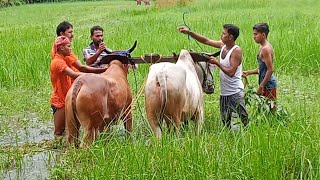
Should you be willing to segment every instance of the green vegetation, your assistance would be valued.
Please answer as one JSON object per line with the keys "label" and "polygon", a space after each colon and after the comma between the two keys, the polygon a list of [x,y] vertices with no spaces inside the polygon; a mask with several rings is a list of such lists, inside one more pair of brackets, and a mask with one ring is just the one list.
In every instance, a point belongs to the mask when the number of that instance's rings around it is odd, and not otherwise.
{"label": "green vegetation", "polygon": [[[257,66],[255,59],[258,49],[252,38],[252,26],[259,22],[268,22],[271,30],[269,38],[275,50],[275,74],[279,80],[278,97],[278,106],[282,108],[276,116],[261,112],[260,102],[251,101],[248,111],[252,120],[251,126],[239,132],[231,132],[223,127],[219,115],[219,88],[218,73],[215,72],[216,93],[205,97],[205,126],[200,136],[194,136],[192,123],[177,136],[168,133],[161,141],[154,140],[145,117],[144,97],[140,97],[133,110],[134,118],[134,128],[133,141],[126,140],[120,123],[113,131],[110,137],[102,136],[89,150],[66,148],[65,153],[58,153],[53,166],[49,166],[50,178],[55,179],[208,179],[320,179],[320,160],[318,154],[320,147],[319,103],[320,89],[318,85],[320,63],[317,54],[320,42],[320,25],[317,20],[320,16],[318,9],[320,1],[314,0],[278,0],[262,0],[258,2],[253,0],[197,0],[182,6],[167,6],[163,8],[152,6],[136,6],[134,1],[67,2],[25,5],[0,9],[0,63],[0,172],[5,172],[15,168],[23,168],[23,155],[49,149],[58,149],[64,151],[66,147],[49,144],[39,148],[36,144],[28,143],[22,147],[19,142],[21,134],[28,134],[28,129],[37,128],[39,124],[45,123],[52,127],[52,116],[49,101],[51,90],[49,71],[51,46],[55,37],[55,28],[61,21],[68,20],[74,25],[75,34],[73,49],[81,60],[82,50],[90,43],[89,30],[93,25],[101,25],[105,30],[105,41],[111,49],[126,49],[131,46],[134,40],[138,40],[138,46],[132,56],[140,56],[146,53],[157,53],[163,55],[168,55],[190,47],[198,51],[214,52],[217,50],[203,45],[198,46],[176,30],[177,26],[183,24],[182,14],[186,11],[186,23],[195,31],[214,39],[218,39],[224,23],[233,23],[239,26],[241,31],[238,42],[243,51],[243,69],[251,69]],[[139,65],[139,69],[134,73],[130,71],[129,78],[133,93],[140,89],[148,73],[148,65]],[[250,87],[257,87],[257,77],[249,76]],[[248,87],[247,92],[253,92]]]}

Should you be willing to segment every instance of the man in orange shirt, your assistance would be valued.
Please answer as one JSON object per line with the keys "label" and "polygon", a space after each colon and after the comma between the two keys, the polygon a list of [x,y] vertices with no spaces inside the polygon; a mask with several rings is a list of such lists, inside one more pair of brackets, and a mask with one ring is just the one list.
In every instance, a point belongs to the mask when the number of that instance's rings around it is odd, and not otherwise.
{"label": "man in orange shirt", "polygon": [[70,38],[66,36],[59,36],[55,41],[52,48],[52,59],[50,67],[50,73],[51,81],[53,89],[50,100],[51,106],[53,111],[54,125],[54,135],[59,136],[63,135],[65,127],[65,99],[66,95],[72,84],[73,80],[83,73],[78,70],[79,64],[83,69],[80,68],[80,71],[97,73],[101,73],[105,71],[105,68],[95,68],[82,65],[76,57],[72,55],[72,51]]}
{"label": "man in orange shirt", "polygon": [[79,72],[94,73],[100,73],[104,72],[107,68],[96,68],[87,66],[82,64],[72,50],[71,44],[73,37],[73,26],[69,22],[65,21],[58,25],[56,30],[58,38],[54,42],[51,53],[52,59],[50,70],[51,80],[53,89],[50,101],[53,112],[54,118],[54,135],[59,136],[63,135],[65,127],[65,99],[67,92],[71,86],[75,78],[76,78],[83,73]]}
{"label": "man in orange shirt", "polygon": [[[66,56],[65,59],[67,64],[73,71],[78,72],[97,73],[101,73],[105,71],[107,69],[103,68],[95,68],[84,65],[83,65],[73,51],[71,49],[71,51],[70,55]],[[72,42],[74,36],[73,33],[73,25],[70,23],[66,21],[63,21],[57,26],[56,31],[57,36],[65,36],[69,38],[70,42]],[[51,55],[53,59],[53,50],[51,54]]]}
{"label": "man in orange shirt", "polygon": [[65,123],[64,118],[65,120],[65,108],[64,110],[65,102],[65,97],[68,91],[72,84],[72,78],[75,78],[82,74],[81,72],[77,72],[73,71],[66,61],[66,57],[70,55],[72,51],[69,38],[65,36],[59,36],[55,41],[52,50],[53,59],[52,59],[50,67],[50,73],[51,81],[53,89],[51,96],[50,101],[54,114],[54,135],[62,135],[64,131]]}

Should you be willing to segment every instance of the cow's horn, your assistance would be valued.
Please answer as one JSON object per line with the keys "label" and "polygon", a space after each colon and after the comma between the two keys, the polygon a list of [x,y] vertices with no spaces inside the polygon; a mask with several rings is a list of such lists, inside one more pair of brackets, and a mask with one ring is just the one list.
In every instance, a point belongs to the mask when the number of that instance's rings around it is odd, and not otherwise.
{"label": "cow's horn", "polygon": [[112,52],[106,49],[104,51],[108,54],[112,54]]}
{"label": "cow's horn", "polygon": [[136,39],[132,47],[130,49],[126,50],[130,53],[136,48],[137,44],[137,40]]}

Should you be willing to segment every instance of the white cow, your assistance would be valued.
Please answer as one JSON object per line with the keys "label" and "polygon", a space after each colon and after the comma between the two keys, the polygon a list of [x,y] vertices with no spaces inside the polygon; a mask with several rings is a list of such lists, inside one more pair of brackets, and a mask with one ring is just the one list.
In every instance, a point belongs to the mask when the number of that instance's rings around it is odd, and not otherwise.
{"label": "white cow", "polygon": [[[203,96],[203,91],[195,66],[197,66],[194,62],[191,56],[187,50],[182,50],[176,64],[166,62],[154,64],[150,67],[148,77],[145,88],[145,96],[147,116],[150,125],[153,132],[157,138],[162,138],[161,125],[162,121],[164,118],[168,128],[171,129],[172,124],[175,131],[178,131],[182,121],[187,124],[188,119],[192,119],[195,121],[196,129],[196,133],[200,132],[204,117]],[[202,81],[205,76],[202,71],[198,71],[201,75]]]}

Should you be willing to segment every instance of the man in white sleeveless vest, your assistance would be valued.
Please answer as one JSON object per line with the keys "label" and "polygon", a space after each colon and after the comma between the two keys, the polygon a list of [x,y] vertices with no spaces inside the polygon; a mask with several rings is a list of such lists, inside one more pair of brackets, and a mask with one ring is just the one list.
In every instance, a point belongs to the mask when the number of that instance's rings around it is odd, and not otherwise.
{"label": "man in white sleeveless vest", "polygon": [[240,117],[245,127],[248,123],[248,115],[246,111],[245,103],[244,98],[244,86],[241,79],[242,71],[242,50],[235,42],[239,35],[239,28],[232,24],[224,24],[221,36],[221,40],[212,40],[199,34],[192,31],[183,25],[177,28],[182,33],[189,35],[198,41],[204,44],[217,48],[221,48],[220,57],[220,62],[214,57],[212,56],[209,62],[215,65],[220,68],[220,83],[221,87],[220,100],[220,106],[221,118],[223,122],[226,126],[231,127],[231,115],[236,115]]}

